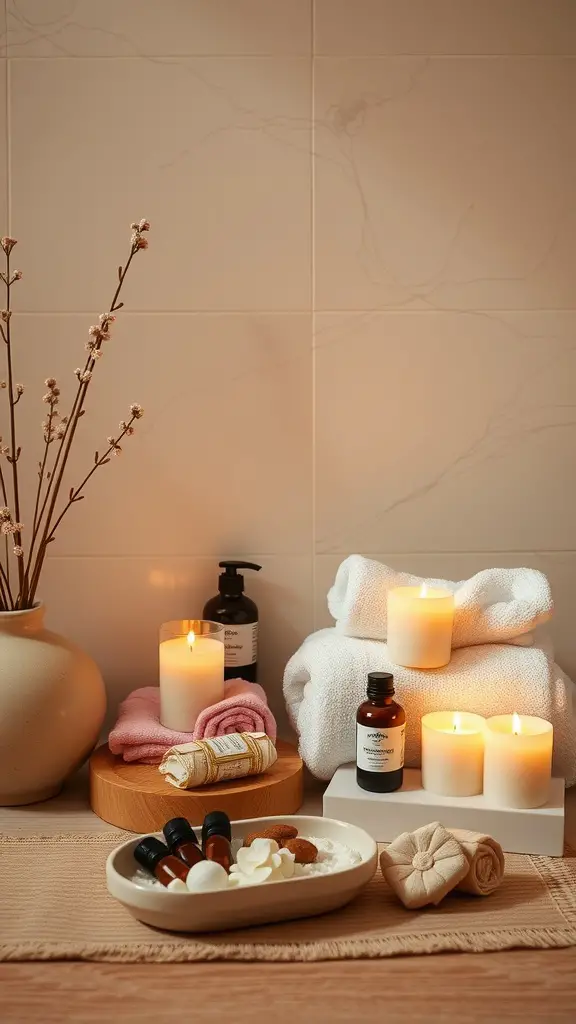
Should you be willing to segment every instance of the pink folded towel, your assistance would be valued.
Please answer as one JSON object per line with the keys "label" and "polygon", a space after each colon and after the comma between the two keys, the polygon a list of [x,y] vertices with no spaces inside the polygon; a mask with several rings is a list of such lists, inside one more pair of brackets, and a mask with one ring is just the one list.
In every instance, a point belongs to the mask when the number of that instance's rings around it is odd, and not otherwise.
{"label": "pink folded towel", "polygon": [[192,738],[197,740],[239,732],[265,732],[275,744],[277,732],[277,727],[275,719],[267,704],[265,693],[258,684],[246,683],[242,680],[233,680],[237,684],[243,684],[235,689],[226,683],[225,696],[223,700],[201,712],[197,719]]}
{"label": "pink folded towel", "polygon": [[225,682],[225,699],[203,711],[197,721],[194,733],[178,732],[166,728],[160,724],[160,691],[158,687],[144,687],[134,691],[121,703],[117,721],[109,736],[109,746],[112,753],[122,755],[124,761],[156,764],[160,762],[167,749],[175,745],[207,737],[243,731],[265,732],[275,743],[277,731],[275,719],[268,707],[265,692],[258,684],[248,682],[242,679],[236,679]]}

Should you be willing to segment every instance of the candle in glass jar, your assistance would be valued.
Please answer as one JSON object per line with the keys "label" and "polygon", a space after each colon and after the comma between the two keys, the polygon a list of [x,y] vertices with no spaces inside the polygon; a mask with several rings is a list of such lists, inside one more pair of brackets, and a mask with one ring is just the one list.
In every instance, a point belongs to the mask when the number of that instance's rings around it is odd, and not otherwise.
{"label": "candle in glass jar", "polygon": [[454,611],[454,598],[452,593],[444,589],[428,587],[425,583],[420,587],[414,586],[393,588],[388,592],[387,605],[387,635],[388,653],[391,661],[401,666],[427,669],[445,666],[450,661]]}
{"label": "candle in glass jar", "polygon": [[482,716],[465,712],[431,712],[423,716],[421,724],[422,730],[421,760],[423,789],[444,796],[472,796],[482,792],[483,780],[484,740],[485,720]]}
{"label": "candle in glass jar", "polygon": [[162,628],[159,650],[160,678],[160,722],[167,728],[181,732],[192,732],[200,712],[224,698],[224,627],[216,623],[204,622],[200,620],[183,620],[165,624]]}
{"label": "candle in glass jar", "polygon": [[536,808],[546,803],[549,797],[552,769],[553,725],[545,720],[534,716],[502,715],[489,718],[486,723],[486,735],[484,773],[484,793],[488,800],[497,806],[515,808]]}

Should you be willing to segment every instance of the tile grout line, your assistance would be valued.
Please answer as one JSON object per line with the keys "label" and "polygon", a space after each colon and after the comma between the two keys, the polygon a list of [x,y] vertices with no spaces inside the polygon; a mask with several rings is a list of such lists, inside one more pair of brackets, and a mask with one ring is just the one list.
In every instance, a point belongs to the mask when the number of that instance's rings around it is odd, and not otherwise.
{"label": "tile grout line", "polygon": [[[15,62],[56,61],[134,61],[177,62],[185,60],[276,60],[307,60],[310,54],[300,52],[258,52],[236,53],[224,52],[165,54],[146,53],[130,54],[11,54],[9,58],[6,51],[6,57]],[[501,52],[491,53],[429,53],[422,51],[396,51],[392,52],[353,53],[339,52],[312,55],[316,60],[385,60],[426,58],[428,60],[473,60],[483,61],[498,60],[576,60],[576,53],[536,53],[532,52],[520,53]]]}
{"label": "tile grout line", "polygon": [[[6,59],[5,71],[5,140],[6,144],[5,161],[6,187],[6,207],[7,231],[8,235],[12,236],[12,196],[11,173],[11,76],[10,61]],[[6,58],[8,57],[8,0],[4,0],[5,31],[6,35],[5,44],[5,48]]]}
{"label": "tile grout line", "polygon": [[[344,316],[348,317],[363,316],[367,314],[382,315],[417,315],[440,316],[449,315],[466,316],[498,314],[519,314],[532,315],[542,313],[576,313],[576,306],[540,306],[536,307],[471,307],[467,309],[446,307],[441,309],[409,309],[398,307],[377,308],[313,309],[314,314],[318,316]],[[288,316],[310,316],[310,307],[299,309],[219,309],[215,308],[181,309],[131,309],[123,311],[123,318],[142,316],[257,316],[261,317]],[[91,317],[95,315],[95,310],[33,310],[24,308],[17,311],[18,316],[82,316]]]}
{"label": "tile grout line", "polygon": [[311,145],[310,160],[310,225],[311,237],[310,247],[311,301],[312,306],[311,317],[311,398],[312,405],[311,428],[311,517],[311,574],[312,594],[311,621],[312,629],[316,630],[316,592],[317,586],[316,563],[316,525],[317,519],[316,496],[316,353],[315,342],[316,320],[316,276],[315,271],[316,261],[315,212],[315,157],[316,135],[315,116],[316,110],[315,91],[315,0],[311,0],[310,14],[311,18],[310,30],[311,34],[310,43],[311,57],[310,80]]}
{"label": "tile grout line", "polygon": [[[481,550],[415,551],[387,551],[371,552],[356,551],[365,558],[383,557],[396,559],[412,556],[432,558],[449,556],[459,558],[466,558],[472,556],[490,557],[536,555],[546,556],[567,555],[576,555],[576,549],[549,549],[533,547],[522,549]],[[47,561],[112,560],[136,561],[157,560],[171,561],[184,559],[198,561],[207,561],[211,563],[219,557],[219,553],[105,553],[57,554],[47,556]],[[308,558],[308,552],[271,552],[249,551],[246,556],[287,560]],[[323,551],[315,552],[315,559],[324,558],[342,560],[348,556],[349,548],[341,551]]]}

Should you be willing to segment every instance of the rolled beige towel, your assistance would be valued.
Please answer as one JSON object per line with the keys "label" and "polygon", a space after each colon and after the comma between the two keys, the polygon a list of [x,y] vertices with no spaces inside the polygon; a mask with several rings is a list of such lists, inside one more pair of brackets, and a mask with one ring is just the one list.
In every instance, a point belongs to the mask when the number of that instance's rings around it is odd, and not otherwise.
{"label": "rolled beige towel", "polygon": [[451,833],[458,841],[468,862],[468,873],[456,885],[457,890],[476,895],[485,896],[490,894],[499,887],[503,880],[505,865],[504,855],[500,844],[493,838],[484,834],[466,830],[450,829]]}

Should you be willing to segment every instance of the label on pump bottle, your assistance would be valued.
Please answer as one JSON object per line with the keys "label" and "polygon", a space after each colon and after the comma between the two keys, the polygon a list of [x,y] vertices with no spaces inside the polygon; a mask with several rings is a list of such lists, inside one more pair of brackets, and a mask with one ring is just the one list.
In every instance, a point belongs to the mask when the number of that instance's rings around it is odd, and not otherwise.
{"label": "label on pump bottle", "polygon": [[403,767],[404,763],[405,731],[405,724],[388,728],[379,728],[357,724],[357,767],[365,771],[381,773],[395,771]]}
{"label": "label on pump bottle", "polygon": [[253,664],[258,660],[258,623],[254,622],[243,625],[225,625],[225,667],[242,667]]}

